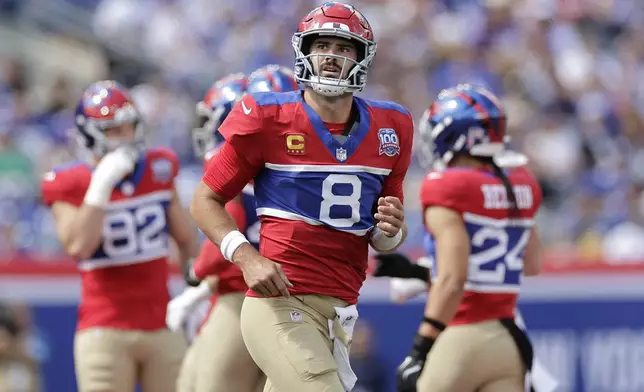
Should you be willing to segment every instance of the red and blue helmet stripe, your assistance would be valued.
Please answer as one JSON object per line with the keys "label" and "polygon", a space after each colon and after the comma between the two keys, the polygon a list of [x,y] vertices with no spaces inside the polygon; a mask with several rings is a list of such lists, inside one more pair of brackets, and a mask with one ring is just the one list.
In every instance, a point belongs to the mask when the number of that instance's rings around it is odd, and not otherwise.
{"label": "red and blue helmet stripe", "polygon": [[447,162],[457,153],[464,153],[475,156],[492,157],[503,151],[505,147],[506,116],[499,99],[487,89],[464,84],[453,88],[443,90],[425,113],[419,127],[424,143],[429,144],[433,156]]}

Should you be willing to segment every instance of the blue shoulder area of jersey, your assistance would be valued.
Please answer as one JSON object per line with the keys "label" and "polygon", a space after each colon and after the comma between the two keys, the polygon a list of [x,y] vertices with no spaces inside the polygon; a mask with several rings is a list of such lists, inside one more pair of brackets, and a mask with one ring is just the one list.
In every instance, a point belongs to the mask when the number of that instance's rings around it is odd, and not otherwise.
{"label": "blue shoulder area of jersey", "polygon": [[296,90],[297,91],[283,92],[263,92],[255,93],[251,94],[256,103],[259,107],[263,106],[292,104],[299,102],[299,97],[302,91]]}
{"label": "blue shoulder area of jersey", "polygon": [[368,106],[379,109],[391,110],[399,112],[405,115],[409,115],[410,113],[406,108],[401,105],[391,101],[387,101],[375,100],[365,99],[356,97],[355,99],[364,101]]}

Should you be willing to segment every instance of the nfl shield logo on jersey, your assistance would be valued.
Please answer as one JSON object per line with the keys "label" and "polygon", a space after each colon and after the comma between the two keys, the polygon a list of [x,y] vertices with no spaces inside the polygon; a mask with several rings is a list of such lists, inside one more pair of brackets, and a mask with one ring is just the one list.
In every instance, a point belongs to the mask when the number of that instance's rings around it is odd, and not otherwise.
{"label": "nfl shield logo on jersey", "polygon": [[339,161],[344,162],[347,158],[347,150],[343,148],[337,148],[336,151],[336,159]]}
{"label": "nfl shield logo on jersey", "polygon": [[152,162],[151,167],[154,178],[158,182],[165,183],[171,180],[172,176],[173,166],[171,161],[167,159],[157,159]]}
{"label": "nfl shield logo on jersey", "polygon": [[390,128],[382,128],[378,130],[378,135],[380,144],[379,151],[379,156],[384,154],[390,157],[392,157],[400,153],[400,150],[398,137],[394,129]]}

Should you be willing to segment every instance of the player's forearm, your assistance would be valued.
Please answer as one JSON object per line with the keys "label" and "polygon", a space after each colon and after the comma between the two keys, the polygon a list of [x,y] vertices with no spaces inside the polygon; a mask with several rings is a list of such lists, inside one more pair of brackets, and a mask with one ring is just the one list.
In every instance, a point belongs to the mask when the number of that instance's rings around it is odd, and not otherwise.
{"label": "player's forearm", "polygon": [[66,231],[68,233],[67,239],[64,243],[65,249],[71,257],[81,260],[90,257],[100,245],[103,233],[103,224],[105,215],[105,211],[101,208],[83,204],[75,213],[74,217]]}
{"label": "player's forearm", "polygon": [[541,259],[542,257],[540,237],[537,226],[532,229],[529,240],[524,253],[524,276],[533,276],[537,275],[541,273],[542,265]]}
{"label": "player's forearm", "polygon": [[[225,202],[221,199],[205,184],[201,181],[196,190],[190,208],[190,212],[197,225],[211,242],[221,248],[222,242],[226,236],[233,231],[239,230],[234,221],[225,208]],[[244,244],[239,247],[235,253],[236,256],[240,253],[246,254],[255,249],[248,244]],[[237,263],[237,259],[233,262]]]}
{"label": "player's forearm", "polygon": [[195,233],[196,230],[190,221],[187,213],[183,207],[179,203],[178,198],[175,197],[172,202],[168,213],[170,229],[170,233],[177,246],[178,254],[178,261],[181,267],[185,267],[187,262],[198,255],[198,246]]}
{"label": "player's forearm", "polygon": [[[446,325],[452,320],[456,313],[464,293],[464,282],[461,278],[449,276],[440,277],[432,284],[428,301],[425,310],[425,317],[440,321]],[[424,323],[419,330],[420,334],[427,337],[436,337],[440,331],[431,325]]]}
{"label": "player's forearm", "polygon": [[191,204],[190,212],[198,227],[206,236],[212,242],[219,247],[225,235],[237,228],[233,220],[225,210],[224,206],[221,201],[215,199],[207,195],[201,195],[197,190]]}
{"label": "player's forearm", "polygon": [[196,243],[196,240],[185,244],[178,245],[179,256],[179,260],[178,260],[180,267],[184,268],[190,260],[194,259],[198,254]]}

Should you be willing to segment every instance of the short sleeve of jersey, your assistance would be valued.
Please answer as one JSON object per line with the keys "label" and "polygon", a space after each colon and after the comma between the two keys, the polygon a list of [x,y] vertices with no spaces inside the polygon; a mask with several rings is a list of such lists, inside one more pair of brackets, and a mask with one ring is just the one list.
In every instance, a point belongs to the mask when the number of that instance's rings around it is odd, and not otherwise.
{"label": "short sleeve of jersey", "polygon": [[426,175],[423,181],[420,194],[421,204],[424,210],[432,206],[440,206],[455,210],[461,213],[465,211],[466,207],[463,202],[467,197],[465,187],[461,186],[457,179],[447,173],[443,172],[432,171]]}
{"label": "short sleeve of jersey", "polygon": [[203,162],[203,166],[204,172],[207,171],[209,163],[212,157],[214,157],[221,148],[225,142],[221,142],[223,143],[219,143],[216,147],[209,151],[205,154]]}
{"label": "short sleeve of jersey", "polygon": [[403,185],[406,174],[411,161],[411,155],[413,140],[414,126],[411,114],[407,112],[400,122],[399,134],[400,154],[389,176],[385,179],[381,195],[384,196],[391,196],[399,198],[404,203]]}
{"label": "short sleeve of jersey", "polygon": [[260,135],[264,126],[261,109],[251,94],[247,95],[237,103],[221,125],[218,130],[222,135],[226,141],[235,145],[241,139]]}
{"label": "short sleeve of jersey", "polygon": [[244,187],[264,167],[264,158],[262,153],[264,120],[261,115],[261,109],[250,94],[237,103],[219,129],[226,141],[216,154],[210,159],[202,181],[215,192],[227,200],[234,198]]}
{"label": "short sleeve of jersey", "polygon": [[50,207],[57,202],[65,202],[77,206],[81,206],[84,196],[84,192],[83,192],[75,186],[74,177],[69,172],[65,171],[58,172],[54,171],[50,171],[44,175],[41,184],[41,191],[43,202],[46,206]]}

